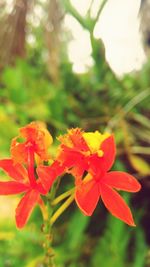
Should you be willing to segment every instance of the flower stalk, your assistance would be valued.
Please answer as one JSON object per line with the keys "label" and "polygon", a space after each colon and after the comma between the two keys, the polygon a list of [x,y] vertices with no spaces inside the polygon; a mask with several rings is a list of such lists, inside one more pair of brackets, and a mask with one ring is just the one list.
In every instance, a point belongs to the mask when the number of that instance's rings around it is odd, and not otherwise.
{"label": "flower stalk", "polygon": [[53,237],[51,224],[49,222],[53,212],[53,207],[51,205],[51,201],[50,201],[53,196],[53,192],[50,192],[47,197],[47,210],[48,216],[46,221],[45,219],[43,230],[45,236],[45,240],[43,246],[45,251],[44,266],[45,267],[55,267],[54,258],[54,251],[52,247],[52,245]]}
{"label": "flower stalk", "polygon": [[51,202],[51,205],[54,206],[56,205],[63,200],[73,193],[75,190],[75,188],[73,188],[60,195]]}
{"label": "flower stalk", "polygon": [[53,225],[54,223],[59,217],[69,206],[73,201],[74,199],[74,194],[72,194],[60,207],[59,209],[58,207],[58,209],[53,215],[50,220],[50,224]]}

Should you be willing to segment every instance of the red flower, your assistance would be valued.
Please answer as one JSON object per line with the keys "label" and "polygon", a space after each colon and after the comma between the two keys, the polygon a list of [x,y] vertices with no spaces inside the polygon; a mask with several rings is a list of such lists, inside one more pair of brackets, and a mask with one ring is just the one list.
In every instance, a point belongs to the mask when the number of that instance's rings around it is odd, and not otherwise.
{"label": "red flower", "polygon": [[31,164],[28,169],[28,170],[22,165],[20,163],[16,163],[11,159],[3,159],[5,160],[0,160],[0,168],[4,170],[13,180],[11,181],[0,181],[0,195],[8,195],[22,193],[26,192],[26,193],[21,200],[16,210],[16,223],[18,228],[22,228],[26,223],[35,205],[37,204],[40,199],[40,193],[41,193],[45,194],[46,192],[40,183],[37,182],[35,178],[33,173],[34,169],[31,170]]}
{"label": "red flower", "polygon": [[[76,178],[76,183],[81,181],[83,175],[85,171],[89,171],[89,169],[95,173],[102,171],[100,165],[103,165],[103,168],[107,169],[107,165],[109,164],[109,155],[115,154],[115,145],[113,136],[106,134],[102,135],[97,131],[94,133],[86,133],[82,131],[78,128],[69,130],[67,134],[58,138],[61,142],[57,159],[61,164],[66,166],[66,167]],[[107,143],[105,143],[105,146],[101,147],[102,142],[107,138]]]}
{"label": "red flower", "polygon": [[[131,192],[135,192],[139,191],[141,187],[137,180],[132,176],[124,172],[107,172],[112,167],[115,157],[115,144],[113,136],[108,134],[101,135],[99,132],[91,133],[87,133],[81,132],[78,128],[73,130],[69,131],[69,133],[63,137],[59,138],[62,142],[60,147],[60,151],[58,157],[59,160],[68,167],[70,172],[75,176],[76,180],[76,184],[75,199],[79,207],[84,214],[90,216],[95,209],[100,197],[106,207],[113,215],[122,220],[126,223],[133,226],[135,225],[133,219],[130,209],[122,198],[114,189],[127,191]],[[88,171],[88,175],[82,180],[84,171]]]}
{"label": "red flower", "polygon": [[[47,173],[47,169],[42,169],[42,174],[41,171],[42,166],[38,166],[35,174],[35,161],[39,162],[39,161],[47,160],[49,157],[47,150],[49,146],[52,142],[52,138],[48,131],[40,123],[32,122],[32,123],[20,129],[20,133],[19,137],[13,139],[11,149],[12,158],[0,160],[0,168],[4,170],[13,180],[0,182],[0,195],[8,195],[12,194],[25,193],[25,194],[19,203],[16,212],[16,223],[18,228],[22,228],[26,223],[34,207],[38,203],[42,208],[44,204],[40,196],[41,194],[44,195],[48,192],[52,183],[57,176],[57,170],[59,172],[59,163],[52,164],[48,170],[48,176]],[[23,138],[23,142],[19,143],[18,138]]]}
{"label": "red flower", "polygon": [[[48,170],[46,169],[42,169],[42,174],[41,171],[42,166],[37,167],[36,172],[38,175],[38,178],[36,179],[34,171],[34,161],[33,154],[28,155],[29,159],[29,163],[27,168],[20,164],[15,162],[11,159],[6,159],[0,160],[0,168],[4,170],[13,180],[11,181],[0,181],[0,195],[9,195],[21,193],[25,193],[18,205],[16,209],[16,223],[18,228],[23,228],[36,204],[43,206],[44,204],[40,195],[45,195],[47,194],[52,183],[57,176],[57,171],[59,171],[59,165],[56,163],[51,165]],[[39,174],[41,172],[41,177]]]}
{"label": "red flower", "polygon": [[22,163],[27,163],[28,159],[28,151],[31,147],[35,154],[37,162],[46,161],[50,159],[50,156],[48,150],[49,146],[51,145],[53,141],[52,137],[48,131],[43,123],[39,122],[33,122],[22,128],[20,128],[20,135],[13,139],[11,145],[11,157],[12,157],[14,161]]}

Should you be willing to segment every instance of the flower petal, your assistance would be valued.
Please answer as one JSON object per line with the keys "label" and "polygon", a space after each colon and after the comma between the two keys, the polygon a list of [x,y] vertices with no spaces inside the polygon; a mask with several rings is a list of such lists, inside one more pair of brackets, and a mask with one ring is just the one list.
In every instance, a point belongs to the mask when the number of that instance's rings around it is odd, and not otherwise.
{"label": "flower petal", "polygon": [[43,186],[47,193],[49,190],[56,178],[64,172],[64,166],[62,165],[57,161],[55,161],[51,166],[47,166],[39,165],[36,170],[39,178],[38,177],[38,182],[40,182],[42,186]]}
{"label": "flower petal", "polygon": [[23,228],[27,222],[35,206],[39,200],[39,198],[40,196],[38,191],[32,190],[26,193],[19,203],[16,209],[16,223],[18,228]]}
{"label": "flower petal", "polygon": [[68,133],[62,136],[58,137],[58,139],[61,143],[61,147],[63,145],[69,148],[74,148],[79,151],[87,151],[89,149],[83,137],[83,133],[84,133],[81,129],[77,128],[73,129],[68,130]]}
{"label": "flower petal", "polygon": [[77,128],[73,129],[72,129],[68,131],[68,133],[73,145],[73,147],[81,151],[88,151],[89,149],[87,144],[83,136],[83,132],[84,133],[81,129]]}
{"label": "flower petal", "polygon": [[[80,130],[82,129],[76,128],[68,131],[68,133],[64,135],[59,137],[58,139],[61,143],[60,147],[59,148],[59,152],[57,158],[57,160],[61,162],[63,164],[65,164],[66,168],[70,168],[77,165],[83,165],[85,160],[85,153],[90,151],[89,150],[88,146],[86,143],[83,137],[83,131]],[[84,173],[84,166],[83,168],[82,167]]]}
{"label": "flower petal", "polygon": [[2,159],[4,160],[0,160],[0,168],[4,170],[9,176],[18,181],[20,181],[24,182],[28,180],[27,170],[21,165],[19,163],[15,163],[12,159]]}
{"label": "flower petal", "polygon": [[119,190],[122,190],[130,192],[137,192],[141,189],[141,185],[140,184],[133,176],[128,174],[128,173],[116,171],[112,171],[112,172],[107,173],[102,180],[103,182],[104,183]]}
{"label": "flower petal", "polygon": [[79,166],[77,165],[73,167],[66,172],[69,173],[75,178],[75,183],[76,185],[81,184],[83,175],[84,175],[84,171],[85,171],[84,165],[82,166],[83,165]]}
{"label": "flower petal", "polygon": [[109,210],[112,215],[118,218],[128,224],[128,225],[135,226],[134,220],[133,219],[132,214],[129,208],[121,196],[116,192],[108,186],[103,183],[101,183],[100,186],[100,190],[102,199],[104,203],[104,204],[108,210]]}
{"label": "flower petal", "polygon": [[16,140],[18,140],[18,136],[17,138],[13,138],[11,144],[10,153],[11,151],[11,156],[14,161],[15,162],[22,163],[20,164],[27,163],[28,156],[27,158],[28,152],[28,145],[27,147],[24,143],[20,143]]}
{"label": "flower petal", "polygon": [[66,168],[69,168],[77,164],[80,164],[81,161],[81,164],[84,160],[84,155],[78,151],[74,149],[66,147],[67,146],[62,145],[61,148],[62,149],[59,154],[57,158],[57,160],[63,164],[65,164]]}
{"label": "flower petal", "polygon": [[[20,128],[20,135],[12,140],[11,147],[11,154],[12,158],[18,162],[23,163],[27,163],[27,160],[26,151],[29,145],[33,147],[34,148],[34,152],[38,155],[41,161],[50,159],[50,154],[49,156],[48,149],[50,145],[51,145],[53,141],[52,137],[48,131],[43,123],[39,122],[31,122],[31,123],[27,125],[24,127]],[[22,140],[21,142],[19,141]]]}
{"label": "flower petal", "polygon": [[99,199],[100,195],[99,187],[97,183],[96,183],[93,179],[85,183],[84,182],[79,186],[77,188],[75,194],[75,199],[78,206],[80,208],[84,215],[91,216],[95,209]]}
{"label": "flower petal", "polygon": [[104,171],[108,171],[112,166],[114,162],[116,153],[115,141],[113,135],[110,136],[102,142],[101,146],[101,150],[105,153],[104,154],[102,158],[100,158],[101,162],[101,166],[103,170]]}
{"label": "flower petal", "polygon": [[7,181],[9,182],[0,182],[0,195],[8,195],[21,193],[26,191],[30,188],[25,185],[17,182],[11,181]]}

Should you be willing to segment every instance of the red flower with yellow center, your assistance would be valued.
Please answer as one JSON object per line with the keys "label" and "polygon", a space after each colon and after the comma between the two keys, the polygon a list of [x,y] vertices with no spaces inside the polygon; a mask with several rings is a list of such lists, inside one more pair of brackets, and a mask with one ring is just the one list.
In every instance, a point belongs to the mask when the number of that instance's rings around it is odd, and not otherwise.
{"label": "red flower with yellow center", "polygon": [[[106,133],[106,134],[102,135],[97,131],[94,133],[86,133],[82,131],[78,128],[69,130],[67,134],[58,138],[61,143],[60,147],[59,147],[57,159],[60,163],[65,165],[68,170],[76,177],[76,183],[80,182],[85,171],[90,171],[96,173],[101,171],[101,165],[105,165],[105,169],[109,163],[109,155],[115,154],[115,145],[113,136]],[[107,138],[107,142],[102,142],[106,140]]]}
{"label": "red flower with yellow center", "polygon": [[[107,134],[101,134],[97,131],[94,133],[85,133],[78,129],[73,129],[68,132],[68,134],[61,137],[59,139],[62,143],[59,150],[58,160],[62,163],[66,165],[71,173],[75,176],[76,187],[75,194],[75,199],[79,207],[84,214],[89,216],[93,213],[100,198],[101,198],[103,202],[106,207],[113,215],[122,220],[126,223],[133,226],[135,225],[133,219],[131,212],[129,208],[123,199],[114,189],[127,191],[130,192],[135,192],[139,191],[141,187],[137,180],[132,176],[124,172],[119,172],[115,171],[109,172],[108,171],[112,166],[114,161],[116,152],[114,139],[113,135]],[[83,175],[85,171],[89,173],[87,175],[83,180]]]}

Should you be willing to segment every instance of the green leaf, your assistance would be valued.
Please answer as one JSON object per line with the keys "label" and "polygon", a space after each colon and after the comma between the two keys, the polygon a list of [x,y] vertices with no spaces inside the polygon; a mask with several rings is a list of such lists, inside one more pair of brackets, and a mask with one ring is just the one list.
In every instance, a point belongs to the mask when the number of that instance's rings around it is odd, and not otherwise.
{"label": "green leaf", "polygon": [[147,175],[150,174],[150,167],[146,161],[140,157],[138,156],[130,155],[129,158],[131,164],[134,169],[138,172],[143,175]]}
{"label": "green leaf", "polygon": [[89,221],[89,217],[85,216],[78,210],[77,210],[72,217],[70,221],[67,236],[67,238],[69,242],[69,249],[73,251],[73,250],[77,248],[77,247],[81,242],[81,238],[83,235]]}

